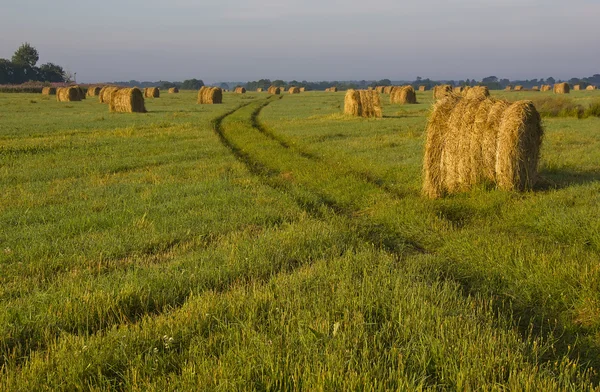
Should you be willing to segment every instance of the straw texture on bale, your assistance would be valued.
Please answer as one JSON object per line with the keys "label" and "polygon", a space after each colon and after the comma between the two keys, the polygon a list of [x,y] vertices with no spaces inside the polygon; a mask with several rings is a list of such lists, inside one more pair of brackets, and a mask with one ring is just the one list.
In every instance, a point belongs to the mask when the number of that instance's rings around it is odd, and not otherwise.
{"label": "straw texture on bale", "polygon": [[434,99],[441,99],[447,96],[452,94],[453,88],[452,90],[452,86],[448,85],[438,85],[434,87],[433,91],[433,95]]}
{"label": "straw texture on bale", "polygon": [[173,87],[168,89],[168,93],[171,94],[179,93],[179,89],[177,87]]}
{"label": "straw texture on bale", "polygon": [[218,87],[210,87],[204,86],[199,89],[197,103],[200,104],[222,104],[222,89]]}
{"label": "straw texture on bale", "polygon": [[393,88],[390,94],[390,103],[395,104],[416,104],[417,102],[416,93],[414,89],[411,85],[406,86],[397,86]]}
{"label": "straw texture on bale", "polygon": [[238,94],[244,94],[246,93],[246,89],[243,87],[236,87],[235,89],[235,93]]}
{"label": "straw texture on bale", "polygon": [[110,101],[110,97],[111,93],[120,89],[119,87],[110,86],[106,86],[101,89],[101,90],[98,96],[99,98],[99,102],[102,103],[109,103]]}
{"label": "straw texture on bale", "polygon": [[418,90],[419,92],[423,92],[427,90],[427,87],[423,85],[419,86]]}
{"label": "straw texture on bale", "polygon": [[384,89],[384,94],[390,94],[393,88],[397,86],[386,86]]}
{"label": "straw texture on bale", "polygon": [[54,87],[44,87],[42,90],[42,94],[45,95],[56,95],[57,91],[58,90]]}
{"label": "straw texture on bale", "polygon": [[521,85],[517,85],[516,87],[515,85],[514,91],[521,91],[523,90],[523,86]]}
{"label": "straw texture on bale", "polygon": [[87,96],[89,97],[93,97],[98,96],[101,90],[101,87],[97,86],[89,86],[87,90]]}
{"label": "straw texture on bale", "polygon": [[472,99],[457,95],[451,95],[435,103],[427,125],[427,137],[425,149],[423,191],[428,197],[437,198],[452,193],[467,191],[475,184],[489,182],[504,190],[525,190],[533,188],[537,177],[537,166],[543,133],[540,116],[531,101],[519,101],[512,103],[502,100],[480,97]]}
{"label": "straw texture on bale", "polygon": [[456,86],[458,87],[454,87],[453,90],[454,93],[459,93],[459,94],[463,92],[464,91],[464,87],[462,86]]}
{"label": "straw texture on bale", "polygon": [[124,88],[113,91],[110,95],[109,110],[112,112],[137,113],[146,113],[143,93],[139,88],[136,87],[132,88]]}
{"label": "straw texture on bale", "polygon": [[281,88],[279,87],[274,86],[270,86],[268,89],[268,93],[270,94],[279,95],[281,92]]}
{"label": "straw texture on bale", "polygon": [[473,99],[479,97],[485,98],[490,96],[489,90],[487,86],[474,86],[474,87],[466,89],[463,93],[463,94],[466,98],[470,98]]}
{"label": "straw texture on bale", "polygon": [[150,87],[148,88],[144,88],[144,97],[147,98],[159,98],[160,96],[160,92],[159,88],[154,87]]}
{"label": "straw texture on bale", "polygon": [[300,88],[296,87],[292,87],[289,89],[289,93],[292,94],[299,94],[300,92]]}
{"label": "straw texture on bale", "polygon": [[580,91],[581,89],[581,85],[577,84],[579,85],[574,85],[573,88],[574,91]]}
{"label": "straw texture on bale", "polygon": [[57,100],[58,102],[62,102],[81,101],[81,97],[80,92],[77,87],[70,86],[72,87],[59,88],[57,89],[56,94]]}
{"label": "straw texture on bale", "polygon": [[588,85],[590,86],[587,86],[586,90],[593,91],[591,90],[596,90],[597,88],[597,87],[593,85]]}
{"label": "straw texture on bale", "polygon": [[554,85],[554,93],[557,94],[566,94],[570,93],[570,87],[568,83],[564,82],[562,83],[558,83]]}
{"label": "straw texture on bale", "polygon": [[385,87],[386,86],[376,86],[376,88],[375,88],[377,92],[381,94],[382,93],[384,93]]}
{"label": "straw texture on bale", "polygon": [[349,115],[363,117],[382,117],[382,112],[379,94],[377,91],[361,90],[356,90],[350,89],[346,92],[344,104],[344,113]]}
{"label": "straw texture on bale", "polygon": [[550,85],[542,85],[541,90],[543,92],[550,91],[552,90],[552,86]]}

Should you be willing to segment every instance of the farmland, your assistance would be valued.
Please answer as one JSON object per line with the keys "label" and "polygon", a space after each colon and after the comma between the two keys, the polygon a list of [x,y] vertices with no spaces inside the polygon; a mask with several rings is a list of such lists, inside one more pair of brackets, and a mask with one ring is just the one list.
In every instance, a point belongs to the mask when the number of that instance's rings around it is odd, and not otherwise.
{"label": "farmland", "polygon": [[[343,115],[344,93],[311,92],[274,96],[264,93],[224,94],[222,105],[196,105],[196,92],[184,91],[146,100],[147,114],[112,113],[95,99],[62,103],[41,94],[0,94],[0,390],[191,390],[428,390],[598,390],[600,358],[600,117],[545,117],[538,186],[530,193],[503,192],[482,185],[471,191],[435,200],[424,198],[421,193],[424,132],[432,101],[431,92],[417,92],[418,105],[390,105],[388,95],[382,95],[383,118],[363,119]],[[553,96],[549,93],[493,91],[491,95],[513,100]],[[568,98],[585,107],[600,97],[598,91],[573,91]]]}

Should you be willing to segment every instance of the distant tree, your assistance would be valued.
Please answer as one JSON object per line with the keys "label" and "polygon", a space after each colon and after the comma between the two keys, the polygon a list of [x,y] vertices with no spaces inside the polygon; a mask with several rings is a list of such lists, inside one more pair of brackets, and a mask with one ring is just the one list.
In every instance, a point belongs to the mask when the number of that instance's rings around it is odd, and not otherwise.
{"label": "distant tree", "polygon": [[220,83],[219,87],[224,90],[229,90],[229,85],[226,83]]}
{"label": "distant tree", "polygon": [[15,68],[14,64],[10,61],[5,59],[0,59],[0,84],[11,84],[15,83],[14,80]]}
{"label": "distant tree", "polygon": [[285,81],[281,80],[274,80],[272,83],[273,86],[280,87],[285,87],[286,85]]}
{"label": "distant tree", "polygon": [[56,65],[52,63],[47,63],[39,66],[39,74],[41,81],[56,83],[65,82],[65,72],[61,66]]}
{"label": "distant tree", "polygon": [[546,79],[547,84],[548,84],[552,85],[556,83],[556,80],[552,77],[550,77]]}
{"label": "distant tree", "polygon": [[184,90],[197,90],[204,86],[204,82],[201,80],[195,79],[191,79],[189,80],[185,80],[181,83],[181,87],[180,88]]}
{"label": "distant tree", "polygon": [[495,83],[499,82],[498,77],[494,76],[490,76],[482,79],[482,83],[486,84],[487,83]]}
{"label": "distant tree", "polygon": [[383,80],[379,80],[377,83],[378,86],[390,86],[392,85],[391,80],[387,79],[381,79]]}
{"label": "distant tree", "polygon": [[39,55],[36,49],[27,42],[21,45],[14,54],[12,58],[12,61],[14,64],[23,66],[26,65],[30,67],[34,67],[39,59]]}

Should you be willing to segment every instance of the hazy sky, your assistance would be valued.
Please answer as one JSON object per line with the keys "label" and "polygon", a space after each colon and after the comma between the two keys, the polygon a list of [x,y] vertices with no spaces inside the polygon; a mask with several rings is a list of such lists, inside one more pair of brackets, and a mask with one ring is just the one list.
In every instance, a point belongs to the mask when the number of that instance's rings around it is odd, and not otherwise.
{"label": "hazy sky", "polygon": [[262,78],[291,80],[412,79],[418,76],[439,79],[481,78],[492,75],[511,78],[564,78],[588,76],[600,72],[600,0],[365,0],[107,0],[2,0],[0,31],[0,58],[10,58],[21,42],[29,42],[40,51],[40,63],[53,62],[77,73],[78,82],[96,82],[122,80],[178,80],[197,78],[206,82],[256,80]]}

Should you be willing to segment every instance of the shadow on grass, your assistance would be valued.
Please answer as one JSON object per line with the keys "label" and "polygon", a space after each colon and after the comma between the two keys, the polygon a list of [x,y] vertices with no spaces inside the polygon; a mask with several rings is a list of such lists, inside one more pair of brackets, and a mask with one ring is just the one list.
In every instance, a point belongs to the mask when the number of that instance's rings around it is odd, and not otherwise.
{"label": "shadow on grass", "polygon": [[600,181],[600,171],[596,170],[591,170],[587,171],[567,169],[542,169],[539,174],[540,177],[535,187],[535,191],[544,191],[562,189],[575,185],[582,185]]}

